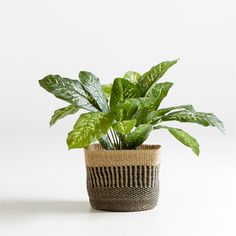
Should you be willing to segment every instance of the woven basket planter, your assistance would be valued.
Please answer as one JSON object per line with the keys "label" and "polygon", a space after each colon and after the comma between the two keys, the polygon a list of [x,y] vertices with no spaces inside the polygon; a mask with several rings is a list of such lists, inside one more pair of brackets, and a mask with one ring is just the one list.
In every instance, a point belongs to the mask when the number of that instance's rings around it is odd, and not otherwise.
{"label": "woven basket planter", "polygon": [[94,144],[83,150],[85,151],[85,155],[87,174],[87,188],[91,206],[95,209],[109,211],[124,211],[126,212],[148,210],[154,208],[157,204],[159,192],[159,176],[160,154],[160,145],[143,145],[135,150],[105,150],[98,144]]}

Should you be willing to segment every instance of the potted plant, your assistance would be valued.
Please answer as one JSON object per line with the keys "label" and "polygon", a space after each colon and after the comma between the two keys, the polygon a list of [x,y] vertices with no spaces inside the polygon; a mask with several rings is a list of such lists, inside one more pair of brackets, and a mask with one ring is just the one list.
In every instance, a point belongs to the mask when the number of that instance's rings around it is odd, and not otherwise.
{"label": "potted plant", "polygon": [[[87,188],[91,206],[96,209],[111,211],[136,211],[152,209],[156,206],[159,192],[159,185],[158,174],[160,162],[160,145],[143,145],[151,131],[165,129],[179,141],[191,149],[195,154],[199,156],[199,145],[196,139],[181,129],[167,126],[168,121],[173,121],[195,123],[200,125],[217,127],[220,131],[224,130],[223,124],[213,113],[197,112],[192,105],[181,105],[165,108],[160,108],[161,102],[167,95],[173,83],[169,82],[157,83],[170,67],[176,64],[178,60],[161,62],[142,75],[136,72],[129,71],[122,77],[116,78],[112,84],[100,85],[99,79],[90,72],[83,71],[79,72],[79,80],[74,80],[55,75],[49,75],[38,81],[40,85],[58,98],[71,104],[55,111],[49,125],[55,124],[58,120],[82,110],[88,111],[80,115],[73,128],[68,134],[67,143],[69,149],[84,148],[86,166],[87,170]],[[97,144],[92,144],[97,141]]]}

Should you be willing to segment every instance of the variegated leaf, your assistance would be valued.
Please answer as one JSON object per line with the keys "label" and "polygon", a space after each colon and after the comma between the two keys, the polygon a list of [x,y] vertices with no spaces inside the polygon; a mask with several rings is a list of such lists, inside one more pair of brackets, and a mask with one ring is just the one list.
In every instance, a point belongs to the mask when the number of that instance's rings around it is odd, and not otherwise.
{"label": "variegated leaf", "polygon": [[148,98],[144,97],[144,98],[139,99],[139,103],[140,102],[136,111],[133,115],[132,118],[137,120],[136,125],[137,126],[141,125],[146,123],[146,118],[154,109],[154,105],[152,100]]}
{"label": "variegated leaf", "polygon": [[156,124],[160,121],[162,116],[174,110],[179,111],[185,111],[185,110],[193,112],[195,111],[192,105],[181,105],[179,106],[164,108],[149,112],[147,116],[146,117],[145,122],[147,123]]}
{"label": "variegated leaf", "polygon": [[90,111],[97,111],[97,110],[87,99],[86,94],[82,88],[81,85],[78,80],[73,80],[66,78],[64,78],[58,75],[49,75],[40,80],[39,81],[40,86],[57,97],[70,103],[78,107],[80,107]]}
{"label": "variegated leaf", "polygon": [[193,112],[195,111],[194,107],[192,105],[188,104],[187,105],[183,105],[170,107],[166,108],[158,109],[157,114],[159,116],[166,115],[164,114],[168,113],[173,110],[187,110]]}
{"label": "variegated leaf", "polygon": [[141,76],[137,84],[138,88],[138,90],[141,96],[145,96],[146,93],[152,85],[160,79],[170,67],[177,63],[178,60],[174,60],[172,61],[166,61],[159,64],[153,67],[147,72]]}
{"label": "variegated leaf", "polygon": [[128,80],[135,84],[137,83],[141,75],[137,72],[133,71],[129,71],[127,72],[126,72],[123,78]]}
{"label": "variegated leaf", "polygon": [[140,103],[140,99],[138,98],[129,98],[127,99],[126,99],[118,104],[117,105],[116,109],[119,111],[122,111],[122,116],[123,120],[128,120],[132,119],[133,116],[137,110],[138,107]]}
{"label": "variegated leaf", "polygon": [[113,120],[113,116],[112,113],[95,112],[92,112],[88,113],[82,114],[76,122],[73,129],[68,135],[67,142],[69,150],[70,149],[86,147],[93,142],[100,139],[105,136],[108,130],[111,126]]}
{"label": "variegated leaf", "polygon": [[194,153],[198,156],[199,156],[200,151],[199,147],[199,143],[198,142],[195,138],[184,131],[178,128],[175,128],[166,126],[162,126],[158,125],[160,126],[154,126],[154,129],[162,129],[160,128],[168,129],[169,132],[179,141],[183,144],[191,148]]}
{"label": "variegated leaf", "polygon": [[119,105],[121,103],[126,99],[129,98],[133,98],[137,97],[137,89],[135,85],[131,82],[125,79],[121,78],[116,78],[113,83],[111,97],[110,102],[110,106],[112,111],[116,112],[116,119],[118,120],[122,120],[123,118],[123,112]]}
{"label": "variegated leaf", "polygon": [[87,96],[89,97],[93,104],[97,104],[100,111],[107,112],[108,110],[108,105],[104,94],[101,87],[99,80],[96,76],[89,72],[85,71],[80,71],[79,75],[80,81],[82,85],[83,88],[88,95]]}
{"label": "variegated leaf", "polygon": [[176,111],[163,116],[161,118],[162,121],[173,121],[186,122],[199,124],[205,126],[211,126],[216,127],[222,132],[224,132],[224,127],[223,122],[218,119],[213,113],[196,112],[186,111]]}
{"label": "variegated leaf", "polygon": [[158,83],[151,87],[151,89],[147,92],[145,97],[149,98],[153,105],[152,106],[154,110],[158,109],[158,108],[162,101],[166,96],[167,95],[169,90],[173,85],[173,83],[169,82],[165,82],[163,83]]}
{"label": "variegated leaf", "polygon": [[144,98],[140,99],[140,103],[138,108],[136,112],[133,117],[137,120],[137,125],[148,123],[151,123],[151,118],[156,115],[157,111],[156,110],[159,106],[162,101],[167,95],[170,88],[172,87],[173,83],[167,82],[163,82],[165,83],[158,83],[151,87]]}
{"label": "variegated leaf", "polygon": [[112,125],[112,128],[117,132],[123,135],[126,135],[135,127],[136,121],[134,118],[133,120],[129,120],[119,121]]}
{"label": "variegated leaf", "polygon": [[105,84],[101,85],[102,90],[106,98],[109,99],[111,95],[112,88],[112,84]]}
{"label": "variegated leaf", "polygon": [[124,141],[125,150],[126,149],[135,149],[139,146],[148,138],[149,134],[152,130],[152,125],[144,124],[139,126],[133,131],[129,134],[127,136]]}
{"label": "variegated leaf", "polygon": [[68,105],[70,106],[65,107],[55,110],[53,115],[50,121],[50,126],[51,126],[57,122],[59,120],[65,117],[66,116],[73,114],[75,114],[80,108],[76,106],[72,105]]}

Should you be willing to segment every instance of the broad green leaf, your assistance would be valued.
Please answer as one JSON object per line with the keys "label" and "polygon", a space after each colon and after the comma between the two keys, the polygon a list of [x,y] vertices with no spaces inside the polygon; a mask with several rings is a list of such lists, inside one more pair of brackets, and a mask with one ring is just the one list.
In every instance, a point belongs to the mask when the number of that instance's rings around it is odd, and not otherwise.
{"label": "broad green leaf", "polygon": [[121,78],[116,78],[113,83],[111,97],[110,102],[110,106],[112,111],[116,112],[116,119],[118,120],[122,120],[123,118],[123,110],[118,107],[119,103],[123,102],[125,99],[129,98],[133,98],[137,97],[137,89],[135,85],[131,82],[125,79]]}
{"label": "broad green leaf", "polygon": [[179,141],[188,147],[190,147],[194,153],[195,153],[198,157],[200,152],[199,148],[199,144],[197,140],[193,137],[184,131],[178,128],[174,128],[165,126],[155,126],[154,129],[162,129],[160,128],[168,129],[169,132]]}
{"label": "broad green leaf", "polygon": [[147,124],[143,124],[145,125],[141,125],[134,130],[134,131],[127,135],[124,142],[125,149],[135,149],[143,143],[148,137],[150,132],[151,132],[152,128],[152,126]]}
{"label": "broad green leaf", "polygon": [[99,80],[96,76],[89,72],[85,71],[80,71],[79,75],[80,81],[84,90],[90,95],[89,98],[92,99],[93,103],[96,102],[98,105],[100,109],[98,110],[105,112],[109,111],[108,110],[108,105],[104,94],[101,87]]}
{"label": "broad green leaf", "polygon": [[50,122],[50,126],[51,126],[57,122],[58,120],[63,118],[68,115],[75,114],[80,108],[76,106],[72,105],[69,105],[69,106],[55,110]]}
{"label": "broad green leaf", "polygon": [[142,117],[142,113],[141,108],[146,107],[144,108],[151,109],[151,105],[150,100],[144,97],[141,98],[128,98],[121,102],[116,106],[117,110],[122,111],[122,116],[123,120],[125,120],[136,119],[137,121],[136,126],[140,125],[139,124],[140,117]]}
{"label": "broad green leaf", "polygon": [[158,83],[151,87],[151,89],[147,92],[145,97],[140,99],[140,103],[138,108],[136,112],[133,117],[134,118],[137,120],[136,126],[137,124],[137,126],[141,124],[150,123],[149,121],[150,119],[150,114],[156,113],[158,108],[163,99],[165,98],[168,93],[169,89],[172,87],[173,83],[167,82],[163,83]]}
{"label": "broad green leaf", "polygon": [[136,123],[136,121],[134,118],[133,120],[129,120],[119,121],[112,125],[112,127],[115,131],[120,133],[124,135],[128,134],[134,127]]}
{"label": "broad green leaf", "polygon": [[92,96],[93,95],[88,92],[83,88],[86,94],[87,98],[88,101],[95,107],[97,107],[95,108],[99,111],[101,111],[101,109],[98,104],[94,97]]}
{"label": "broad green leaf", "polygon": [[128,120],[132,119],[132,117],[135,113],[137,109],[139,104],[140,104],[140,99],[136,98],[130,98],[126,99],[118,104],[117,104],[116,108],[118,111],[122,111],[122,116],[123,120]]}
{"label": "broad green leaf", "polygon": [[75,124],[73,129],[68,135],[67,142],[69,150],[70,149],[86,147],[93,142],[100,139],[104,136],[105,136],[108,130],[111,126],[113,119],[113,117],[112,113],[94,112],[89,112],[91,113],[86,113],[81,115]]}
{"label": "broad green leaf", "polygon": [[211,126],[216,127],[222,132],[224,132],[224,126],[222,122],[212,113],[197,112],[185,111],[175,111],[177,112],[172,112],[166,115],[162,116],[161,120],[164,121],[176,121],[183,122],[196,123],[205,126]]}
{"label": "broad green leaf", "polygon": [[172,61],[166,61],[159,64],[153,67],[147,72],[140,77],[138,82],[137,84],[138,90],[141,96],[145,96],[146,93],[152,85],[160,79],[170,67],[177,63],[178,60],[174,60]]}
{"label": "broad green leaf", "polygon": [[153,101],[151,99],[144,97],[146,98],[139,99],[140,102],[137,109],[136,110],[135,114],[132,117],[132,118],[137,120],[136,126],[147,123],[146,122],[146,118],[150,112],[151,112],[154,110]]}
{"label": "broad green leaf", "polygon": [[181,105],[179,106],[172,107],[166,108],[164,108],[149,112],[147,116],[146,115],[145,123],[156,124],[160,121],[162,116],[170,112],[171,111],[175,110],[180,111],[187,110],[193,112],[195,111],[192,105]]}
{"label": "broad green leaf", "polygon": [[97,110],[87,99],[87,98],[86,94],[82,88],[80,83],[76,80],[72,80],[67,78],[64,78],[58,75],[49,75],[40,80],[39,81],[40,86],[57,97],[74,105],[78,107],[80,107],[90,111],[97,111]]}
{"label": "broad green leaf", "polygon": [[128,80],[135,84],[137,83],[141,75],[137,72],[133,71],[129,71],[127,72],[126,72],[123,78]]}
{"label": "broad green leaf", "polygon": [[174,84],[169,82],[166,82],[162,83],[158,83],[151,87],[151,89],[147,92],[146,97],[150,99],[153,104],[154,105],[152,105],[155,110],[158,109],[158,108],[162,101],[166,96],[167,95],[169,90],[173,85]]}
{"label": "broad green leaf", "polygon": [[109,99],[111,95],[112,88],[112,84],[105,84],[101,85],[102,90],[106,98]]}
{"label": "broad green leaf", "polygon": [[188,110],[192,112],[196,111],[195,110],[192,105],[187,104],[189,105],[184,105],[176,106],[165,108],[160,109],[157,111],[157,115],[159,116],[166,115],[164,114],[168,113],[173,110],[183,110],[181,109],[186,110]]}

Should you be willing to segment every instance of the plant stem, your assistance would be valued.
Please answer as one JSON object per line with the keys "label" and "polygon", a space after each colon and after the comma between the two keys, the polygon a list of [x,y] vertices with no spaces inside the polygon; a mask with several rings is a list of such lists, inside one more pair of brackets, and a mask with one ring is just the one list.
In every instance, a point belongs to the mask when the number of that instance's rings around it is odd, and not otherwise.
{"label": "plant stem", "polygon": [[119,149],[121,149],[120,140],[120,139],[117,133],[114,131],[115,136],[117,144]]}
{"label": "plant stem", "polygon": [[122,149],[121,146],[121,141],[120,137],[117,132],[112,129],[111,132],[113,132],[115,139],[117,147],[117,149],[121,150]]}
{"label": "plant stem", "polygon": [[112,136],[114,143],[116,147],[116,149],[119,149],[117,141],[115,134],[114,134],[112,129],[110,129],[110,132]]}
{"label": "plant stem", "polygon": [[119,138],[120,144],[119,142],[120,148],[121,149],[123,149],[123,135],[120,135]]}
{"label": "plant stem", "polygon": [[119,148],[122,149],[120,137],[118,137],[119,139]]}
{"label": "plant stem", "polygon": [[117,149],[116,148],[110,137],[108,133],[107,132],[107,136],[109,140],[113,147],[113,149]]}

